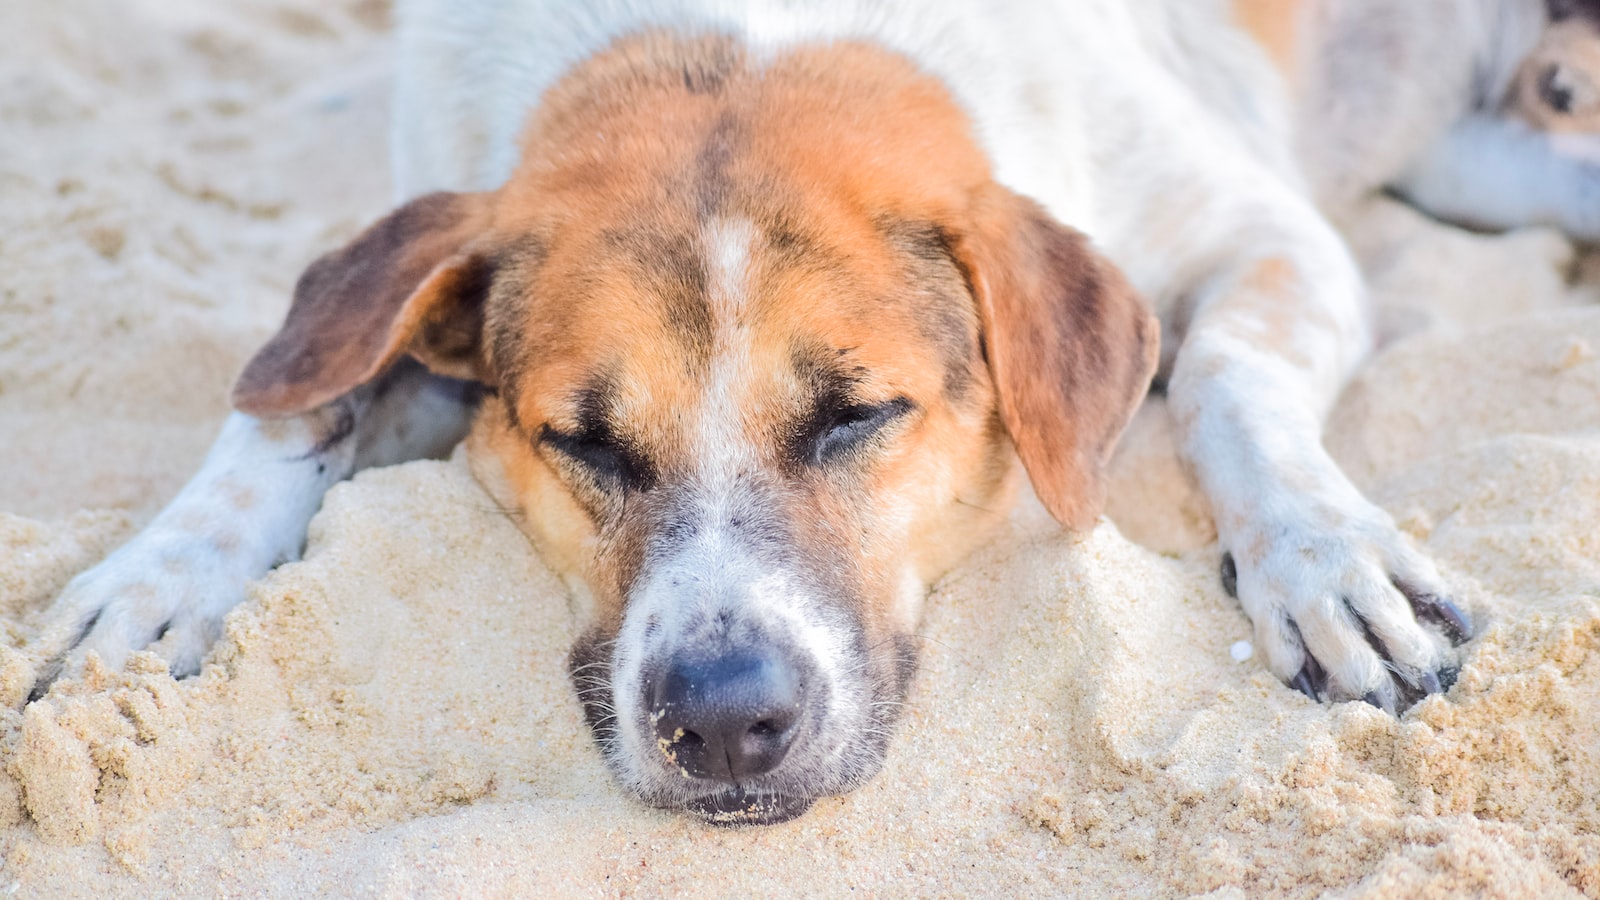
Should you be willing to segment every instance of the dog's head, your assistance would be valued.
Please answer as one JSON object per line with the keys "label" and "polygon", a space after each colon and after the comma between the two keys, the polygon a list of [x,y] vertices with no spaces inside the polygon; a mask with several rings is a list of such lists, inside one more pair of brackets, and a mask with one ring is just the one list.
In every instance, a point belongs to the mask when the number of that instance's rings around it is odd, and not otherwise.
{"label": "dog's head", "polygon": [[914,666],[913,633],[927,587],[1005,514],[1019,456],[1047,508],[1071,528],[1089,528],[1103,506],[1103,466],[1153,372],[1157,337],[1153,320],[1119,273],[1080,235],[994,182],[965,119],[942,87],[893,55],[855,45],[814,48],[755,63],[729,40],[632,39],[583,65],[547,96],[529,126],[521,167],[503,188],[488,194],[434,194],[411,202],[305,273],[284,328],[247,368],[234,395],[238,408],[264,417],[297,413],[342,396],[408,353],[443,374],[480,381],[491,391],[475,431],[475,449],[497,456],[530,536],[586,607],[586,633],[571,653],[572,676],[609,763],[645,800],[723,821],[778,821],[803,811],[815,797],[850,790],[877,770]]}
{"label": "dog's head", "polygon": [[1538,43],[1519,69],[1507,99],[1508,108],[1535,127],[1554,132],[1591,134],[1600,133],[1600,3],[1595,0],[1547,0],[1549,24]]}

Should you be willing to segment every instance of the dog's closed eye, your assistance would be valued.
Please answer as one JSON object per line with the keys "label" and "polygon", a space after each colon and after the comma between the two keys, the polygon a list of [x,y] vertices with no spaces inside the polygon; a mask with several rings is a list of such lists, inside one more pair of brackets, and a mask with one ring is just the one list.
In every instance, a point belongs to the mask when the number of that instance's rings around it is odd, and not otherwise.
{"label": "dog's closed eye", "polygon": [[888,425],[912,411],[913,405],[909,398],[899,397],[886,402],[874,404],[862,404],[828,405],[821,407],[812,419],[811,427],[803,431],[804,456],[816,465],[827,465],[851,456]]}
{"label": "dog's closed eye", "polygon": [[654,483],[654,473],[650,466],[628,445],[605,430],[590,430],[574,433],[558,431],[547,425],[541,431],[540,442],[554,450],[579,467],[602,487],[608,490],[648,490]]}

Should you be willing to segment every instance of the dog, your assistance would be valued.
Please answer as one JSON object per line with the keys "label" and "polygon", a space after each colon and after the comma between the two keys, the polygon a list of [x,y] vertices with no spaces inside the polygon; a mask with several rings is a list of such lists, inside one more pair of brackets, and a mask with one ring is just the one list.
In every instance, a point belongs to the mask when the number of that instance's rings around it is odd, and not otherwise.
{"label": "dog", "polygon": [[[222,434],[198,473],[140,535],[66,587],[35,646],[42,663],[36,696],[95,652],[109,667],[160,638],[175,675],[195,673],[249,580],[298,555],[323,492],[356,469],[445,452],[470,432],[472,452],[500,469],[507,503],[547,563],[566,578],[584,626],[569,665],[594,734],[619,782],[647,803],[723,823],[781,822],[875,774],[915,667],[914,629],[929,585],[993,532],[1023,477],[1066,529],[1093,528],[1104,505],[1107,458],[1153,381],[1166,392],[1184,457],[1214,508],[1225,584],[1240,600],[1270,671],[1315,700],[1365,700],[1391,712],[1449,685],[1457,646],[1474,631],[1436,570],[1346,478],[1320,445],[1322,417],[1370,346],[1361,275],[1324,211],[1389,185],[1436,205],[1434,162],[1460,174],[1491,83],[1501,98],[1552,16],[1536,1],[1015,0],[997,3],[800,0],[401,0],[394,138],[399,208],[301,276],[284,326],[244,368]],[[1484,173],[1467,213],[1524,216]]]}
{"label": "dog", "polygon": [[[1540,131],[1558,135],[1600,136],[1600,3],[1567,1],[1550,5],[1550,24],[1520,67],[1503,105],[1508,112]],[[1577,153],[1594,158],[1593,140]]]}
{"label": "dog", "polygon": [[1582,241],[1600,241],[1600,99],[1600,3],[1593,0],[1436,0],[1399,4],[1370,0],[1323,0],[1301,13],[1301,53],[1291,76],[1291,102],[1296,111],[1297,155],[1323,210],[1339,219],[1371,192],[1384,187],[1439,219],[1494,232],[1533,224],[1555,227]]}

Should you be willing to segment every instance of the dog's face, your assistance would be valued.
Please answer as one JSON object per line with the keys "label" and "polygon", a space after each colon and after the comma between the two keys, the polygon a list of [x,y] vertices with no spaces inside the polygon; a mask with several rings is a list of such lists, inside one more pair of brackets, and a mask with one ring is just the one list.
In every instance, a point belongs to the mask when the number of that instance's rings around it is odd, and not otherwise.
{"label": "dog's face", "polygon": [[774,234],[770,218],[731,203],[726,212],[680,228],[661,228],[664,216],[639,209],[553,239],[548,256],[507,297],[508,319],[527,321],[542,297],[563,297],[560,309],[537,330],[508,325],[491,343],[504,358],[539,362],[506,385],[480,436],[500,459],[538,545],[564,564],[591,605],[590,630],[573,654],[574,674],[594,725],[623,779],[655,802],[718,814],[779,815],[819,794],[846,790],[881,759],[888,715],[903,697],[915,655],[910,633],[929,578],[967,548],[1005,502],[1013,464],[981,354],[977,315],[959,272],[929,232],[874,233],[869,222],[832,223],[836,229]]}
{"label": "dog's face", "polygon": [[1600,133],[1600,4],[1590,0],[1552,0],[1549,4],[1550,23],[1540,41],[1520,67],[1507,100],[1510,110],[1535,127],[1554,132],[1590,134]]}
{"label": "dog's face", "polygon": [[1092,523],[1102,501],[1099,470],[1145,387],[1155,360],[1155,325],[1113,267],[1034,205],[995,185],[960,113],[942,89],[896,57],[860,46],[818,48],[755,64],[726,39],[691,41],[644,36],[588,62],[548,95],[529,127],[522,168],[494,194],[435,195],[415,201],[306,273],[285,328],[249,366],[235,394],[241,410],[270,415],[313,408],[372,378],[401,353],[493,388],[475,432],[475,451],[496,457],[527,532],[583,602],[585,631],[570,657],[574,682],[612,769],[645,800],[722,821],[776,822],[802,812],[815,797],[847,791],[877,771],[915,663],[914,629],[928,584],[974,546],[1007,509],[1019,454],[1048,508],[1074,527]]}

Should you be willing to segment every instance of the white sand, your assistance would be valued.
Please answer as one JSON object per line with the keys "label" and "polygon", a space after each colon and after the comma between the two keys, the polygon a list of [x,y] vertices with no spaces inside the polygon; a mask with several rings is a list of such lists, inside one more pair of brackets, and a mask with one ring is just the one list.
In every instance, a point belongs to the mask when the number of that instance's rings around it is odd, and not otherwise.
{"label": "white sand", "polygon": [[1143,410],[1120,460],[1112,514],[1131,542],[1110,525],[1081,540],[1059,534],[1034,506],[936,591],[927,611],[922,671],[883,775],[786,826],[727,832],[640,807],[612,785],[590,743],[562,668],[573,625],[561,589],[457,459],[372,471],[335,490],[314,524],[305,562],[281,568],[234,615],[203,676],[175,684],[154,655],[137,656],[128,675],[93,672],[18,713],[31,676],[21,648],[54,591],[152,514],[196,464],[220,420],[231,375],[277,322],[300,267],[386,208],[384,7],[366,0],[57,0],[0,5],[0,511],[0,606],[0,895],[329,892],[390,895],[685,890],[831,893],[886,886],[921,894],[1011,893],[1422,896],[1600,896],[1600,313],[1591,291],[1566,288],[1573,250],[1545,231],[1486,238],[1442,228],[1385,204],[1351,227],[1378,285],[1384,333],[1397,339],[1361,375],[1333,417],[1328,443],[1353,474],[1439,562],[1482,628],[1455,688],[1395,721],[1362,704],[1317,707],[1230,651],[1250,627],[1219,587],[1206,509],[1175,462],[1160,401]]}

